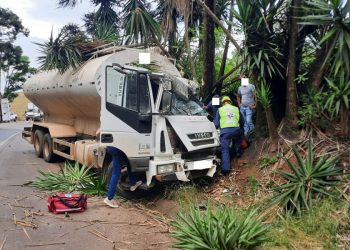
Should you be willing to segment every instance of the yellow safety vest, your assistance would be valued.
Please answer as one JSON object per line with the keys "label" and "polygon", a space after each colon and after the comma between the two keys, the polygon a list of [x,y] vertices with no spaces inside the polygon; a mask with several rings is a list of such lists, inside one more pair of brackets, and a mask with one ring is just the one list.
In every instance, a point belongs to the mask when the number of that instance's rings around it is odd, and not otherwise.
{"label": "yellow safety vest", "polygon": [[232,105],[228,104],[227,104],[220,108],[219,107],[220,123],[220,127],[221,129],[224,128],[239,127],[239,123],[240,113],[238,108]]}

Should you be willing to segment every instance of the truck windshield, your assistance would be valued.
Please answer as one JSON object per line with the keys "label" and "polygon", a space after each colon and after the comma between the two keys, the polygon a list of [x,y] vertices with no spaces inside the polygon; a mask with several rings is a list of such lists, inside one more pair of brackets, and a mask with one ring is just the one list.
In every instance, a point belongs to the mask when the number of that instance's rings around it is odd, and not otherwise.
{"label": "truck windshield", "polygon": [[166,112],[171,115],[188,115],[205,116],[208,114],[203,110],[202,105],[199,100],[197,100],[194,96],[190,95],[188,99],[186,99],[176,93],[172,91],[164,91],[163,94],[161,103],[160,107],[160,111],[165,112]]}

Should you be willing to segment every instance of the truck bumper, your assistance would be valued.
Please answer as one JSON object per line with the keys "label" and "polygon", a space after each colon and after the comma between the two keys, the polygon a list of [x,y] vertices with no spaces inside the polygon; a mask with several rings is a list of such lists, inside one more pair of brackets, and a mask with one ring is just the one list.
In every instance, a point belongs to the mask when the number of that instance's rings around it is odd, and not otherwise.
{"label": "truck bumper", "polygon": [[[148,187],[151,183],[154,176],[158,181],[174,181],[178,180],[182,181],[187,182],[194,178],[198,177],[205,176],[213,177],[216,171],[217,165],[216,161],[216,157],[212,157],[207,159],[194,161],[176,160],[162,161],[161,163],[156,161],[150,161],[149,169],[150,170],[146,172],[147,182]],[[174,166],[172,171],[164,173],[159,173],[159,167],[163,166]]]}

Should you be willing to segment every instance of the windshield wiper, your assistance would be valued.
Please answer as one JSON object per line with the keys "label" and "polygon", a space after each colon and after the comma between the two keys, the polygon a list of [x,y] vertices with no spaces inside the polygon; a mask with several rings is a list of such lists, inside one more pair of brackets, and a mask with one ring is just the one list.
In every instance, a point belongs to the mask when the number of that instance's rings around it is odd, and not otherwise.
{"label": "windshield wiper", "polygon": [[176,107],[177,106],[173,106],[173,108],[174,108],[181,113],[182,110],[185,114],[190,115],[192,115],[188,113],[185,109]]}

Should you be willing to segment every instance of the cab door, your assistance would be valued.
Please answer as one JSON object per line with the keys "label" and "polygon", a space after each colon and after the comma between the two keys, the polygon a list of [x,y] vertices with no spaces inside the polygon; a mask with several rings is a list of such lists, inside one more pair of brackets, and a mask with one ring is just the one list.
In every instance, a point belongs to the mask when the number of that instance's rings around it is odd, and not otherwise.
{"label": "cab door", "polygon": [[101,143],[104,144],[114,146],[122,150],[129,157],[137,157],[151,155],[151,149],[152,139],[150,135],[152,131],[152,114],[153,104],[151,101],[150,83],[146,73],[128,70],[118,70],[110,66],[106,66],[106,76],[105,99],[103,105],[106,109],[102,109],[101,116]]}

